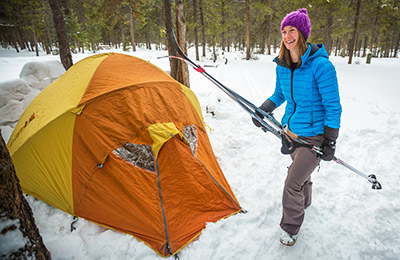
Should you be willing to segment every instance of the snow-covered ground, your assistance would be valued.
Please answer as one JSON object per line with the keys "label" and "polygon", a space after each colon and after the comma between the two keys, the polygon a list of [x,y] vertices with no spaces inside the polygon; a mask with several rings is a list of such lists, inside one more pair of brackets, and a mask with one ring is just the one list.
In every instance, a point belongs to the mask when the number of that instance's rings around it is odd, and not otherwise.
{"label": "snow-covered ground", "polygon": [[[281,216],[281,195],[290,158],[279,153],[280,141],[273,135],[262,131],[254,126],[249,115],[213,84],[194,70],[190,70],[191,87],[199,99],[205,120],[210,129],[209,136],[213,148],[222,169],[241,205],[249,213],[235,215],[208,225],[199,238],[179,252],[180,259],[380,259],[400,259],[400,176],[398,171],[400,139],[400,67],[400,59],[373,59],[371,64],[365,64],[365,59],[355,58],[352,65],[347,64],[347,58],[330,57],[337,70],[343,109],[341,130],[337,145],[337,156],[368,175],[375,174],[382,185],[382,190],[373,190],[367,181],[354,173],[332,162],[322,162],[319,170],[313,173],[313,203],[306,211],[305,220],[297,242],[293,247],[285,247],[279,243],[279,223]],[[73,217],[32,197],[28,196],[28,200],[33,210],[37,224],[46,245],[54,259],[162,259],[146,245],[131,236],[103,228],[80,218],[73,233],[70,228]],[[218,80],[258,106],[273,93],[275,82],[275,64],[271,61],[275,55],[257,55],[257,59],[248,61],[242,60],[243,54],[239,52],[219,54],[216,64],[209,60],[200,61],[200,65],[212,65],[204,68]],[[35,61],[44,62],[60,60],[58,56],[47,56],[42,53],[40,57],[35,57],[33,52],[16,54],[14,50],[0,49],[0,121],[3,137],[7,141],[12,132],[14,118],[18,117],[29,101],[40,92],[37,88],[22,86],[18,93],[10,94],[9,82],[17,80],[25,63]],[[163,51],[151,51],[140,49],[134,53],[126,53],[145,59],[165,70],[169,70],[168,59],[156,59],[167,54]],[[72,55],[75,63],[92,53]],[[279,120],[283,113],[283,106],[276,110],[275,115]],[[189,56],[194,58],[194,50],[190,48]],[[6,107],[11,101],[13,106]],[[227,65],[223,57],[228,58]]]}

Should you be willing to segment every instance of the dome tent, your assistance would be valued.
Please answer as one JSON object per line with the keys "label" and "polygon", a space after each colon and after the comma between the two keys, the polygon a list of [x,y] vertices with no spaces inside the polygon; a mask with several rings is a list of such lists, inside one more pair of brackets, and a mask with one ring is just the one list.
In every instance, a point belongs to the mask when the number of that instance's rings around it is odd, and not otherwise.
{"label": "dome tent", "polygon": [[8,147],[24,192],[32,195],[64,211],[116,230],[130,234],[143,241],[163,257],[175,254],[192,240],[199,235],[207,222],[213,222],[236,213],[241,209],[214,156],[204,125],[198,100],[193,92],[173,79],[159,68],[143,60],[123,54],[108,53],[89,57],[77,63],[58,79],[42,91],[25,110],[8,142]]}

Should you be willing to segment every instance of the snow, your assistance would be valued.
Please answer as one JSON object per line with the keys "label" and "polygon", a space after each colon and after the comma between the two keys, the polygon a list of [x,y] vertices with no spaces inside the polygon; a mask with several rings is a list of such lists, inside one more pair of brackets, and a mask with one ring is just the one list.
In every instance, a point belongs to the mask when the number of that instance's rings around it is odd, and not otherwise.
{"label": "snow", "polygon": [[[400,139],[400,85],[399,81],[400,59],[373,59],[371,64],[365,64],[365,59],[355,57],[353,65],[347,64],[347,58],[330,57],[337,70],[343,109],[342,120],[336,155],[343,160],[366,174],[375,174],[382,185],[383,190],[372,190],[369,182],[354,173],[332,162],[321,162],[320,169],[313,172],[313,203],[308,209],[296,244],[289,248],[279,243],[281,208],[281,195],[290,158],[279,153],[280,141],[273,135],[262,131],[254,126],[249,115],[213,84],[194,70],[190,70],[191,88],[199,99],[212,146],[219,163],[242,207],[247,210],[248,214],[238,214],[214,223],[209,223],[199,238],[179,252],[180,259],[397,259],[400,254],[400,202],[399,197],[400,177],[398,170]],[[146,245],[131,236],[101,227],[81,218],[75,225],[76,229],[71,232],[73,217],[31,196],[27,196],[43,239],[53,259],[163,259]],[[50,74],[59,76],[59,57],[41,53],[39,58],[28,52],[15,53],[12,49],[0,49],[0,123],[3,137],[7,141],[16,122],[25,107],[40,91],[36,84],[50,79]],[[256,55],[256,60],[244,61],[240,52],[220,53],[216,64],[207,58],[199,62],[210,75],[258,106],[273,93],[275,82],[275,65],[272,61],[275,55]],[[168,59],[159,58],[168,54],[164,51],[151,51],[139,48],[137,52],[128,54],[138,56],[169,72]],[[30,81],[31,73],[20,73],[24,65],[32,62],[38,64],[35,69],[42,67],[36,72],[36,81]],[[75,63],[92,53],[72,55]],[[283,114],[284,105],[276,110],[275,117],[280,119]],[[194,57],[194,49],[190,48],[189,57]]]}
{"label": "snow", "polygon": [[64,73],[65,73],[65,69],[59,61],[47,61],[43,62],[37,61],[29,62],[25,64],[19,76],[23,80],[28,83],[32,87],[41,90],[43,89]]}
{"label": "snow", "polygon": [[5,233],[1,232],[0,239],[0,257],[4,255],[6,256],[13,252],[17,251],[21,248],[23,248],[28,241],[19,230],[20,225],[19,220],[15,219],[14,220],[8,219],[7,220],[5,216],[1,216],[0,219],[1,219],[0,224],[0,231],[7,230]]}

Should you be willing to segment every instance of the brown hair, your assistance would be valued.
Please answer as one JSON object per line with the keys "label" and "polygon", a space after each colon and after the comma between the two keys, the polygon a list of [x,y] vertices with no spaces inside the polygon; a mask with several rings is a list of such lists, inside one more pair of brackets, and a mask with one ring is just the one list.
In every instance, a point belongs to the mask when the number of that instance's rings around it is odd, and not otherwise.
{"label": "brown hair", "polygon": [[[287,49],[282,39],[281,43],[280,50],[278,58],[279,59],[282,61],[286,61],[285,62],[289,67],[291,64],[290,51]],[[299,40],[297,44],[298,44],[299,49],[300,57],[307,51],[308,47],[306,43],[306,41],[303,35],[299,30]],[[301,64],[301,58],[297,66],[298,68]]]}

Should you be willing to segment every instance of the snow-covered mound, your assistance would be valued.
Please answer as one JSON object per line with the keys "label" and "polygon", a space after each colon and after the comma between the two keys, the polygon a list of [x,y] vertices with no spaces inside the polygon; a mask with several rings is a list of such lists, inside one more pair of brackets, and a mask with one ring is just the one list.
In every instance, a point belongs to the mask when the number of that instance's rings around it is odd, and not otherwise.
{"label": "snow-covered mound", "polygon": [[[32,61],[24,64],[19,75],[19,79],[13,79],[0,82],[0,128],[4,139],[7,142],[19,118],[25,109],[36,96],[47,86],[63,74],[65,70],[61,63],[55,60],[48,61]],[[5,66],[3,69],[7,71]]]}
{"label": "snow-covered mound", "polygon": [[37,61],[33,62],[29,62],[25,64],[19,76],[23,80],[27,82],[31,87],[37,89],[42,90],[65,72],[65,69],[59,61],[52,61],[40,62]]}

